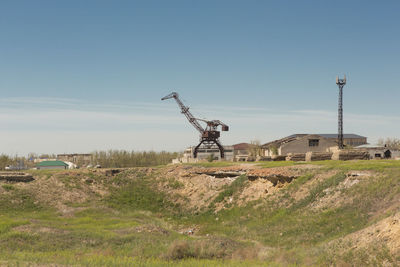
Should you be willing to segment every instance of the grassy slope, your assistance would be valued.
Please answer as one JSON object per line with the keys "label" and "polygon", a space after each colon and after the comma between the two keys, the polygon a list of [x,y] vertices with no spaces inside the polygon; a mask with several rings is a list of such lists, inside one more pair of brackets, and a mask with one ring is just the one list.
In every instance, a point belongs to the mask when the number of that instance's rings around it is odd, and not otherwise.
{"label": "grassy slope", "polygon": [[[384,262],[394,264],[400,260],[399,255],[391,255],[385,246],[355,250],[347,249],[346,244],[333,248],[331,242],[364,228],[398,211],[398,207],[390,209],[394,201],[400,197],[400,161],[365,161],[349,162],[327,161],[312,163],[323,166],[319,173],[336,170],[337,174],[317,182],[310,183],[314,178],[313,173],[303,176],[282,189],[276,196],[252,202],[243,207],[232,206],[217,213],[213,213],[214,203],[224,201],[225,197],[237,194],[249,182],[242,177],[219,193],[210,207],[200,213],[191,213],[173,202],[171,197],[154,190],[156,171],[151,174],[137,170],[121,174],[111,179],[99,176],[94,177],[111,191],[111,195],[80,204],[69,203],[78,210],[72,216],[62,216],[56,209],[37,200],[34,191],[15,185],[2,185],[4,192],[0,194],[0,261],[12,265],[28,265],[32,263],[50,263],[92,266],[107,265],[113,266],[130,265],[157,266],[161,265],[180,266],[240,266],[272,264],[281,265],[319,265],[349,263],[360,265],[379,265]],[[344,197],[352,200],[341,205],[318,210],[310,208],[327,194],[327,189],[339,190]],[[345,173],[350,170],[371,170],[376,171],[372,177],[349,188],[336,188],[346,178]],[[298,201],[293,196],[305,185],[309,185],[308,194]],[[199,230],[196,236],[181,235],[179,231],[196,226]],[[262,167],[271,167],[296,164],[294,163],[262,163]],[[63,179],[71,188],[82,186],[72,179],[66,179],[63,175]],[[42,179],[58,173],[40,173]]]}

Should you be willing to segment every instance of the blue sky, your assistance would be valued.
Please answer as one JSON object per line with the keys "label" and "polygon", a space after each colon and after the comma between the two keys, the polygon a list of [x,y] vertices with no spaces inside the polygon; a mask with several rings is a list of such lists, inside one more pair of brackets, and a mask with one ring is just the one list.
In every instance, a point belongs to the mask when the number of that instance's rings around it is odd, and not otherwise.
{"label": "blue sky", "polygon": [[380,137],[397,137],[400,129],[398,80],[400,67],[400,1],[163,1],[40,1],[0,1],[0,152],[9,154],[89,152],[97,149],[162,150],[178,151],[197,142],[198,136],[172,101],[161,102],[160,97],[177,90],[196,116],[211,119],[219,119],[231,126],[231,132],[223,133],[222,142],[228,144],[257,139],[263,143],[296,132],[336,133],[337,129],[337,89],[334,76],[347,74],[348,80],[344,94],[344,132],[366,135],[372,143]]}

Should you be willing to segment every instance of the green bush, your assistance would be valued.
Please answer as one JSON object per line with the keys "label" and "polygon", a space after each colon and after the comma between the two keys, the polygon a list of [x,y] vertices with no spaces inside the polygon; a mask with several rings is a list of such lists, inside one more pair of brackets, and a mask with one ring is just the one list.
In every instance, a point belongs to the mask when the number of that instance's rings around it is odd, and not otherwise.
{"label": "green bush", "polygon": [[14,190],[15,189],[13,185],[7,184],[3,184],[2,187],[4,190],[9,191]]}

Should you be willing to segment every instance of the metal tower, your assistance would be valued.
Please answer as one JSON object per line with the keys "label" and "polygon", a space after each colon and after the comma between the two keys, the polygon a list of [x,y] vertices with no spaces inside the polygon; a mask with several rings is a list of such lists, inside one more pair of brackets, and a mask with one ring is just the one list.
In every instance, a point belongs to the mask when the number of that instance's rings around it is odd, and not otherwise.
{"label": "metal tower", "polygon": [[343,79],[339,79],[338,75],[336,78],[336,84],[338,85],[339,89],[339,94],[338,113],[338,145],[339,149],[343,149],[344,148],[343,137],[343,88],[346,83],[346,77],[345,74]]}

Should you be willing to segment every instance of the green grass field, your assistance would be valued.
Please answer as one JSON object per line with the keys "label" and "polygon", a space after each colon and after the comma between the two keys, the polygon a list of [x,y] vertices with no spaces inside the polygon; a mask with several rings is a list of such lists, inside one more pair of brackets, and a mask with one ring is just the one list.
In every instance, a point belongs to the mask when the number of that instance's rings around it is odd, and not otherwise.
{"label": "green grass field", "polygon": [[[155,168],[151,172],[137,168],[110,177],[97,173],[82,173],[78,170],[60,173],[56,171],[34,172],[38,184],[20,184],[2,183],[0,194],[0,265],[19,266],[45,265],[100,266],[314,266],[336,265],[377,266],[384,264],[395,267],[400,261],[400,256],[389,249],[386,243],[378,242],[356,249],[346,237],[399,212],[400,186],[400,161],[381,160],[377,161],[328,161],[311,163],[320,167],[294,180],[273,195],[238,205],[227,203],[226,209],[216,212],[214,206],[230,197],[235,197],[251,183],[245,176],[241,176],[228,186],[223,186],[210,205],[199,210],[174,202],[174,197],[159,189],[157,179],[164,167]],[[52,179],[61,184],[66,193],[70,191],[72,201],[64,202],[62,207],[72,212],[63,212],[52,201],[60,196],[48,194],[49,199],[40,198],[38,189],[41,183],[45,184]],[[351,187],[341,187],[347,177],[346,173],[351,170],[371,172],[369,176]],[[301,165],[305,163],[281,162],[253,163],[264,168]],[[110,192],[104,195],[96,191],[83,201],[78,193],[95,186]],[[326,198],[341,195],[331,204],[318,208]],[[226,166],[225,162],[196,165],[203,167],[217,167]],[[182,230],[196,227],[196,235],[186,235]],[[331,171],[336,173],[319,180],[314,177]],[[170,186],[179,188],[184,185],[172,181]]]}

